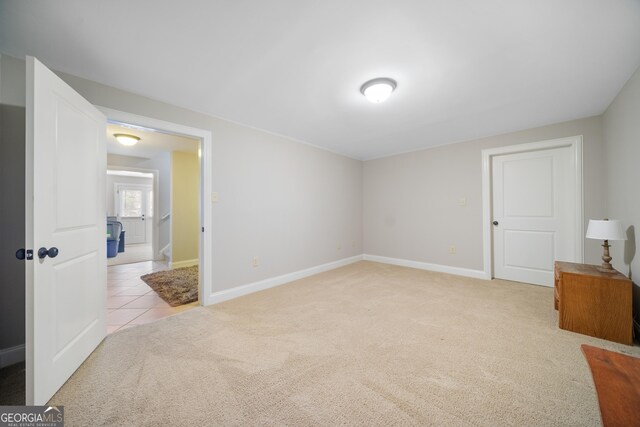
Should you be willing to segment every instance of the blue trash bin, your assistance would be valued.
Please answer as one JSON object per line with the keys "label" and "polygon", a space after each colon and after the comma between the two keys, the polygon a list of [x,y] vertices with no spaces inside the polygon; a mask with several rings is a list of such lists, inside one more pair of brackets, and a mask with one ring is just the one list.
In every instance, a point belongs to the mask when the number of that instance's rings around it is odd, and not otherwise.
{"label": "blue trash bin", "polygon": [[114,239],[109,239],[108,237],[107,242],[107,258],[112,258],[117,256],[118,248],[118,240]]}
{"label": "blue trash bin", "polygon": [[122,224],[117,221],[107,221],[107,257],[112,258],[116,256],[119,251],[120,238],[122,231]]}

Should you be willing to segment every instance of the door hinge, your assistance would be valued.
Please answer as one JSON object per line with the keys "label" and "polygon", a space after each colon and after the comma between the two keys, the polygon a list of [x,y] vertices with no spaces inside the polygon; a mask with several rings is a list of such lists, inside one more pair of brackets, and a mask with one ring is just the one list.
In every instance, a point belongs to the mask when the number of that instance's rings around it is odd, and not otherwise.
{"label": "door hinge", "polygon": [[26,249],[22,248],[18,250],[17,250],[15,255],[17,259],[22,260],[33,260],[33,250],[31,249]]}
{"label": "door hinge", "polygon": [[205,228],[203,227],[201,227],[201,231],[204,232],[205,230]]}

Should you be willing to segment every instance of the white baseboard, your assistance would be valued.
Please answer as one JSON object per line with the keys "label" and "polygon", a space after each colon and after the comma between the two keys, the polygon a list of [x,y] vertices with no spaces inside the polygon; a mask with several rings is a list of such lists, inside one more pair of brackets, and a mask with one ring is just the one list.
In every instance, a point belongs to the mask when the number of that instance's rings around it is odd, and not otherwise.
{"label": "white baseboard", "polygon": [[435,264],[427,263],[423,262],[408,260],[392,258],[382,256],[364,254],[362,259],[381,263],[401,266],[431,271],[481,279],[487,279],[485,271]]}
{"label": "white baseboard", "polygon": [[169,265],[170,269],[173,269],[187,267],[198,265],[199,261],[197,258],[195,259],[188,260],[176,262],[170,262]]}
{"label": "white baseboard", "polygon": [[226,290],[212,293],[208,300],[212,304],[220,303],[226,301],[242,296],[271,288],[320,273],[334,269],[363,260],[371,261],[413,268],[481,279],[486,279],[485,271],[483,271],[407,260],[365,254],[347,258],[321,265],[248,284],[239,286]]}
{"label": "white baseboard", "polygon": [[25,360],[25,344],[4,349],[0,349],[0,368],[2,368],[21,362]]}
{"label": "white baseboard", "polygon": [[302,270],[248,284],[235,287],[227,290],[216,292],[210,295],[209,300],[211,304],[219,303],[262,290],[268,289],[310,276],[334,269],[363,260],[363,255],[355,256],[328,263]]}

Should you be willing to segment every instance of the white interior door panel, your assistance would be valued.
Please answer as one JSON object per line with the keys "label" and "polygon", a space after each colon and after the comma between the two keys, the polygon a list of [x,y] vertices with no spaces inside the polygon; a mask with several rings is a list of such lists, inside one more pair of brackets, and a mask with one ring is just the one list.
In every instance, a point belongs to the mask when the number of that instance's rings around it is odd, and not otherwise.
{"label": "white interior door panel", "polygon": [[[27,341],[26,346],[27,404],[45,404],[106,336],[106,226],[105,222],[106,136],[106,119],[100,112],[36,59],[27,57],[27,90],[26,243],[35,253],[34,259],[26,263],[27,307]],[[42,259],[37,255],[40,248],[44,248],[41,253]]]}

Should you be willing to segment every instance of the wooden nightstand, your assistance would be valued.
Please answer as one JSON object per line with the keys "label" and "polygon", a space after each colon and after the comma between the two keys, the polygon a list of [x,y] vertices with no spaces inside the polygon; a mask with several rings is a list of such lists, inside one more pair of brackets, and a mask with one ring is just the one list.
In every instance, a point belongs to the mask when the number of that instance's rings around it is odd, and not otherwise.
{"label": "wooden nightstand", "polygon": [[604,273],[597,270],[597,266],[564,262],[555,262],[554,296],[554,308],[559,311],[559,328],[629,345],[632,345],[632,282],[625,276],[618,272],[612,273]]}

